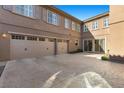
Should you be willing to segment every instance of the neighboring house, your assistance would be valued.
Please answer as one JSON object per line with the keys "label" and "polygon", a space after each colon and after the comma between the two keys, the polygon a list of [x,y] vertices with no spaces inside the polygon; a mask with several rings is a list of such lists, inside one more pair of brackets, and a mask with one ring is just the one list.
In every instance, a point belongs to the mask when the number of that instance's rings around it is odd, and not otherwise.
{"label": "neighboring house", "polygon": [[5,60],[16,59],[32,57],[39,57],[47,55],[51,55],[58,54],[66,53],[74,51],[76,51],[81,48],[80,40],[81,36],[80,32],[81,28],[80,23],[81,25],[81,21],[74,17],[52,6],[42,6],[22,5],[13,5],[15,6],[7,5],[3,6],[0,6],[0,60]]}
{"label": "neighboring house", "polygon": [[0,60],[7,60],[18,59],[23,58],[38,57],[49,55],[53,55],[67,53],[76,51],[82,48],[83,52],[86,52],[105,53],[109,53],[112,60],[113,59],[120,59],[124,60],[124,44],[123,40],[124,36],[124,6],[118,6],[114,5],[110,6],[110,11],[93,17],[86,20],[82,21],[68,14],[63,11],[58,9],[53,6],[43,6],[21,5],[12,5],[14,6],[8,5],[3,5],[5,6],[0,6]]}

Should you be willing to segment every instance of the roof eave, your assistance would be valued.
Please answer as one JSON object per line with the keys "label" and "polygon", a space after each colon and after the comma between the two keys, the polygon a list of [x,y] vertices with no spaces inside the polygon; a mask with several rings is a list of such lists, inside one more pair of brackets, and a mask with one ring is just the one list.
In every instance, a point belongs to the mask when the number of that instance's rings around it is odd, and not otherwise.
{"label": "roof eave", "polygon": [[84,23],[87,22],[97,19],[102,17],[110,15],[109,14],[109,12],[104,12],[106,13],[99,14],[93,17],[89,18],[85,20],[83,20]]}
{"label": "roof eave", "polygon": [[63,11],[59,9],[52,5],[42,5],[48,8],[51,8],[55,10],[61,14],[65,15],[65,17],[68,17],[80,23],[81,23],[83,22],[79,19]]}

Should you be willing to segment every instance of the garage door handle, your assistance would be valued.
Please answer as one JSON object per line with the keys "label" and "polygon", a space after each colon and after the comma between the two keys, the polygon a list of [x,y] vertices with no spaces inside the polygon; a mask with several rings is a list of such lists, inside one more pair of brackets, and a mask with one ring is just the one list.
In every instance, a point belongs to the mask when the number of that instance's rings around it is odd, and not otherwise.
{"label": "garage door handle", "polygon": [[23,49],[26,51],[27,51],[27,48]]}

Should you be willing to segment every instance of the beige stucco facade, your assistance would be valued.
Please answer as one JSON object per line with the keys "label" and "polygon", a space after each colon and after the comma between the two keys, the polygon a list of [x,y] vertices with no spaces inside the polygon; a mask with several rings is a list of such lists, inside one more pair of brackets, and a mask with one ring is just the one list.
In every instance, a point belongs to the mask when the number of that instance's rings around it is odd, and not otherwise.
{"label": "beige stucco facade", "polygon": [[[0,60],[8,60],[21,58],[30,57],[39,57],[49,55],[53,55],[72,52],[77,51],[82,48],[83,52],[89,52],[108,53],[112,56],[110,57],[120,58],[124,56],[124,47],[123,49],[124,44],[123,40],[124,36],[124,6],[111,5],[110,7],[110,11],[106,13],[101,14],[82,21],[58,9],[53,6],[35,6],[33,7],[35,11],[34,13],[34,17],[32,18],[21,15],[17,13],[15,13],[15,8],[14,10],[13,6],[8,6],[10,7],[6,9],[2,6],[0,6]],[[55,25],[48,23],[48,11],[51,11],[59,15],[58,22],[59,25]],[[18,40],[12,39],[12,34],[25,36],[25,40]],[[80,25],[80,31],[72,30],[72,22],[76,22],[75,23]],[[104,27],[104,19],[105,19],[108,18],[109,20],[109,25],[108,27]],[[65,18],[69,19],[69,28],[65,28]],[[37,41],[26,40],[30,36],[37,37]],[[94,22],[97,21],[98,25],[97,29],[93,30],[93,22]],[[45,38],[45,41],[41,41],[40,42],[39,37],[41,37]],[[89,31],[84,31],[84,26],[87,26],[88,30]],[[51,42],[50,40],[52,37],[53,41]],[[3,35],[7,35],[4,38]]]}
{"label": "beige stucco facade", "polygon": [[[104,13],[88,19],[83,21],[85,22],[82,24],[88,26],[89,31],[85,32],[83,32],[82,37],[82,41],[87,40],[93,40],[93,41],[94,42],[94,40],[98,39],[100,39],[104,38],[105,40],[105,51],[103,52],[108,53],[109,53],[110,57],[110,59],[120,61],[124,60],[124,41],[123,43],[124,37],[124,6],[122,5],[110,5],[110,11],[108,13]],[[103,26],[103,19],[105,18],[109,18],[109,27],[105,28]],[[94,21],[98,21],[98,29],[96,30],[92,30],[92,24]],[[94,46],[95,48],[95,44],[93,43],[92,51],[92,52],[96,52]],[[84,49],[84,45],[82,45],[83,47]]]}
{"label": "beige stucco facade", "polygon": [[124,39],[124,6],[122,5],[111,5],[110,8],[110,34],[111,34],[109,38],[110,38],[109,46],[110,48],[110,54],[113,58],[120,59],[124,59],[124,41],[123,43]]}
{"label": "beige stucco facade", "polygon": [[[99,51],[95,51],[95,40],[104,39],[105,40],[104,43],[104,52],[106,53],[108,49],[108,38],[110,34],[109,29],[109,27],[104,27],[104,19],[107,18],[109,19],[109,13],[107,12],[108,13],[101,14],[86,20],[84,20],[83,27],[86,26],[88,29],[89,30],[85,32],[83,28],[82,38],[83,44],[82,42],[83,46],[82,44],[83,48],[84,52],[85,51],[84,46],[85,46],[84,41],[87,40],[92,40],[92,50],[89,52],[101,52]],[[93,27],[93,22],[94,22],[97,21],[98,23],[98,28],[94,30]]]}
{"label": "beige stucco facade", "polygon": [[[72,22],[73,21],[78,24],[82,23],[81,22],[81,21],[68,14],[64,13],[63,11],[59,10],[52,6],[35,6],[33,7],[35,11],[34,13],[34,17],[32,18],[21,15],[14,12],[13,6],[9,6],[9,9],[5,9],[4,6],[0,6],[0,60],[5,60],[22,58],[29,57],[38,57],[46,55],[52,55],[57,54],[66,53],[74,51],[77,51],[77,49],[80,49],[80,38],[81,36],[79,31],[74,30],[73,31],[71,26]],[[59,15],[59,25],[57,25],[49,24],[47,21],[47,11],[49,10]],[[32,41],[26,40],[27,36],[44,37],[45,37],[45,41],[44,42],[40,41]],[[25,36],[25,40],[17,40],[11,39],[11,34],[23,35]],[[64,25],[65,18],[68,18],[70,21],[70,27],[69,29],[65,28],[65,23]],[[49,38],[55,39],[55,41],[53,42],[49,42]],[[58,39],[62,40],[62,42],[59,42],[55,43],[57,40]],[[4,38],[1,36],[4,34],[8,35]],[[78,45],[75,45],[75,41],[78,40]],[[26,48],[26,52],[25,50]]]}

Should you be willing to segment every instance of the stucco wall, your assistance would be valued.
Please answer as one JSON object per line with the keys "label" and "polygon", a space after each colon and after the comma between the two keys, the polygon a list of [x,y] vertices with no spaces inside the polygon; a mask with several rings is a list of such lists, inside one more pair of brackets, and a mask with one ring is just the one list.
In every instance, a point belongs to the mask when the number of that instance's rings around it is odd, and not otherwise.
{"label": "stucco wall", "polygon": [[[84,39],[93,39],[91,40],[100,39],[105,39],[105,51],[106,53],[109,48],[109,44],[108,46],[109,40],[109,38],[108,38],[110,35],[109,27],[105,28],[103,23],[103,19],[105,18],[109,18],[109,14],[108,14],[104,16],[99,18],[94,18],[96,19],[86,22],[84,22],[83,25],[87,25],[88,27],[88,32],[83,32],[82,37],[82,43]],[[98,21],[98,29],[94,30],[92,30],[92,24],[94,21]]]}
{"label": "stucco wall", "polygon": [[110,38],[109,47],[110,45],[110,54],[112,55],[119,56],[123,57],[124,55],[124,41],[123,43],[124,39],[124,6],[122,5],[111,5],[110,8],[110,34],[111,34],[109,38]]}
{"label": "stucco wall", "polygon": [[4,33],[0,33],[0,61],[7,60],[11,59],[10,58],[10,38],[9,40],[10,35],[9,37],[8,33],[6,38],[2,37],[2,34]]}
{"label": "stucco wall", "polygon": [[[3,6],[0,6],[0,32],[3,33],[14,33],[26,35],[29,34],[36,36],[35,35],[51,37],[61,39],[69,40],[69,42],[74,39],[74,41],[71,43],[67,43],[70,45],[68,45],[70,49],[67,50],[74,51],[80,48],[81,47],[77,46],[74,45],[75,40],[76,40],[81,38],[80,32],[76,31],[73,31],[71,27],[71,21],[70,22],[70,29],[66,29],[64,26],[64,19],[66,14],[62,14],[57,11],[53,9],[51,10],[54,12],[58,14],[59,14],[59,24],[58,26],[47,23],[47,9],[51,9],[52,8],[41,6],[35,6],[35,17],[33,18],[31,18],[14,13],[11,9],[11,11],[6,11],[8,10],[3,9]],[[0,43],[0,48],[1,52],[0,57],[6,59],[15,59],[16,57],[15,55],[15,58],[11,52],[15,47],[10,43],[12,43],[9,36],[6,41],[5,38],[3,41],[1,38]],[[38,49],[34,49],[35,52],[35,50],[41,55],[45,55],[45,50],[39,53]],[[74,21],[80,24],[80,22],[75,19],[70,17],[72,21]],[[25,41],[25,45],[28,45],[29,42]],[[43,46],[47,48],[49,45],[47,44]],[[18,45],[22,43],[17,41],[16,43],[17,43]],[[17,51],[20,52],[19,48],[18,47]],[[79,41],[79,45],[80,45],[80,40]],[[36,54],[34,53],[35,54],[30,54],[32,55]],[[27,57],[29,57],[28,54]],[[21,55],[20,58],[22,57]],[[68,17],[69,19],[69,16]],[[36,45],[37,47],[37,44]]]}

